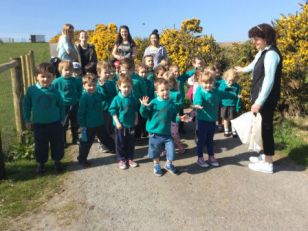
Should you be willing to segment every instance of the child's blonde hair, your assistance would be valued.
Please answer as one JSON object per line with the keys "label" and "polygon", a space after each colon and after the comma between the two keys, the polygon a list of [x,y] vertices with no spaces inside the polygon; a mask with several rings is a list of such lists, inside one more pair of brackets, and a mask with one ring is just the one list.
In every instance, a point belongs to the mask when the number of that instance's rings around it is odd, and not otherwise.
{"label": "child's blonde hair", "polygon": [[139,63],[135,65],[135,71],[138,72],[139,72],[140,69],[144,69],[147,70],[147,66],[143,63]]}
{"label": "child's blonde hair", "polygon": [[58,66],[58,70],[61,75],[63,69],[65,68],[69,68],[72,72],[73,68],[72,62],[65,60],[64,60],[60,62]]}
{"label": "child's blonde hair", "polygon": [[98,74],[101,73],[102,70],[110,70],[110,64],[108,62],[104,61],[101,61],[97,63],[96,68]]}
{"label": "child's blonde hair", "polygon": [[199,83],[214,83],[215,81],[215,74],[213,72],[205,70],[206,71],[201,72],[198,79]]}
{"label": "child's blonde hair", "polygon": [[154,85],[156,91],[158,87],[158,86],[163,85],[167,85],[169,88],[168,81],[166,79],[162,78],[159,78],[155,80]]}
{"label": "child's blonde hair", "polygon": [[223,77],[226,81],[229,77],[230,77],[236,80],[238,76],[238,74],[234,68],[232,68],[228,69],[228,70],[224,72]]}
{"label": "child's blonde hair", "polygon": [[74,26],[71,24],[67,24],[69,23],[65,24],[64,25],[62,29],[62,34],[68,36],[71,42],[73,43],[74,41],[74,35],[72,35],[71,36],[70,31],[74,30]]}

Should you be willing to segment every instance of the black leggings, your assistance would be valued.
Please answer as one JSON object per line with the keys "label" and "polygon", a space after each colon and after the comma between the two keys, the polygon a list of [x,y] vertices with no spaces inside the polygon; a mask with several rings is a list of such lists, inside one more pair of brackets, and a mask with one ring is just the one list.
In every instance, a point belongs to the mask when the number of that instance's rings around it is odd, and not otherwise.
{"label": "black leggings", "polygon": [[262,117],[262,134],[263,146],[264,154],[271,156],[273,156],[275,151],[274,139],[273,134],[273,116],[275,108],[277,104],[276,103],[274,104],[264,104],[261,108],[260,113]]}

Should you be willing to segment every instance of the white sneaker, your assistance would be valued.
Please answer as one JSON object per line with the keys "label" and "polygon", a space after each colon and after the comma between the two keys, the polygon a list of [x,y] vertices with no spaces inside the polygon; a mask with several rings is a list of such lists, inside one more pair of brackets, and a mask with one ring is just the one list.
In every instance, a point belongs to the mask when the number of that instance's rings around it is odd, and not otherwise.
{"label": "white sneaker", "polygon": [[260,161],[255,163],[251,163],[247,166],[252,170],[257,171],[265,173],[273,173],[273,165],[274,164],[270,163],[264,161]]}
{"label": "white sneaker", "polygon": [[263,154],[258,155],[260,156],[253,156],[249,157],[249,161],[253,163],[256,163],[260,161],[264,161],[265,159],[265,155]]}

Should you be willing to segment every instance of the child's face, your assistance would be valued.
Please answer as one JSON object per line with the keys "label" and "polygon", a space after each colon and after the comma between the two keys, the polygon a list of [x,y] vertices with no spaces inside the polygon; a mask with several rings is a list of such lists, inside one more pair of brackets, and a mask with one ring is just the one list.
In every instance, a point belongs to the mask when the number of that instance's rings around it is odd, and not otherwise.
{"label": "child's face", "polygon": [[157,96],[158,96],[162,99],[165,100],[169,98],[169,86],[166,84],[161,84],[157,86],[156,92]]}
{"label": "child's face", "polygon": [[79,40],[82,42],[86,43],[88,39],[88,37],[86,33],[85,32],[81,32],[79,36]]}
{"label": "child's face", "polygon": [[79,69],[73,69],[72,74],[73,77],[77,77],[81,76],[81,70]]}
{"label": "child's face", "polygon": [[143,78],[147,77],[146,76],[146,69],[144,68],[139,68],[138,73],[139,76]]}
{"label": "child's face", "polygon": [[122,74],[128,74],[128,67],[124,65],[121,65],[119,68],[119,73]]}
{"label": "child's face", "polygon": [[164,78],[164,75],[165,71],[163,70],[159,70],[156,77],[159,78]]}
{"label": "child's face", "polygon": [[145,65],[150,68],[153,68],[154,66],[154,64],[153,57],[146,57],[144,61]]}
{"label": "child's face", "polygon": [[118,86],[120,91],[121,91],[121,94],[125,97],[129,96],[131,91],[132,86],[130,85],[132,84],[125,82],[123,82]]}
{"label": "child's face", "polygon": [[171,70],[172,74],[177,78],[179,75],[179,69],[176,67],[172,67]]}
{"label": "child's face", "polygon": [[67,66],[68,67],[63,67],[61,74],[63,77],[70,77],[71,75],[71,69]]}
{"label": "child's face", "polygon": [[101,69],[100,73],[99,74],[99,79],[102,81],[104,81],[108,79],[109,75],[109,71],[106,69]]}
{"label": "child's face", "polygon": [[53,74],[49,73],[46,73],[42,74],[38,74],[37,76],[37,80],[41,87],[49,87],[51,84],[54,78]]}
{"label": "child's face", "polygon": [[226,78],[226,82],[228,86],[230,86],[235,82],[235,78],[233,76],[229,76],[231,77]]}
{"label": "child's face", "polygon": [[214,82],[212,81],[204,81],[206,82],[202,82],[200,83],[201,87],[207,91],[211,91],[212,90],[214,86]]}
{"label": "child's face", "polygon": [[83,84],[83,88],[84,88],[86,92],[93,93],[95,92],[96,88],[96,83],[94,82],[87,82],[89,83],[85,83]]}
{"label": "child's face", "polygon": [[197,69],[201,69],[202,67],[202,60],[198,59],[195,59],[193,65],[194,68]]}

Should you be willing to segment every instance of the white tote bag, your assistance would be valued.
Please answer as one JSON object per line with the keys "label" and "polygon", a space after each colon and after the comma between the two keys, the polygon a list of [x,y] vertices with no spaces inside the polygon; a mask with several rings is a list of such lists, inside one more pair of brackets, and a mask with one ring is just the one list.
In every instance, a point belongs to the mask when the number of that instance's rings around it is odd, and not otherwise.
{"label": "white tote bag", "polygon": [[258,152],[262,150],[263,149],[263,145],[261,131],[261,126],[262,118],[260,114],[261,113],[254,114],[254,113],[250,111],[245,113],[238,117],[232,120],[231,119],[232,126],[236,131],[242,143],[247,144],[248,144],[248,150],[250,150]]}

